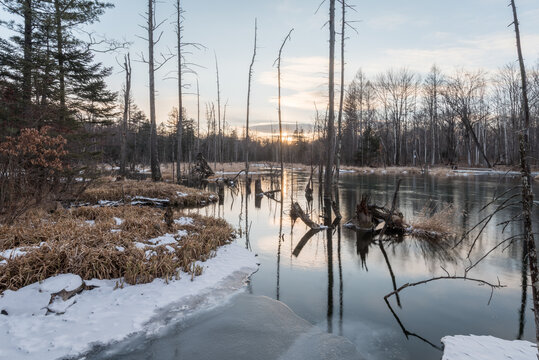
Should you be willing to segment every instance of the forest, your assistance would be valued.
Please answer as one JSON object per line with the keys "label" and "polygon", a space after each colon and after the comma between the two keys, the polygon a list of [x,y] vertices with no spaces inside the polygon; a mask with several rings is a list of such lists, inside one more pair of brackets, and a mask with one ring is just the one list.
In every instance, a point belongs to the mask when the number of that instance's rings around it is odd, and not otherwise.
{"label": "forest", "polygon": [[[261,134],[252,131],[248,145],[245,138],[245,127],[231,126],[226,120],[226,105],[219,99],[203,104],[189,114],[184,106],[180,114],[177,106],[171,109],[167,121],[156,123],[151,114],[144,114],[131,97],[129,44],[95,37],[83,31],[84,26],[94,23],[113,4],[93,1],[29,1],[2,1],[4,8],[14,15],[15,20],[2,22],[16,35],[0,40],[0,125],[2,138],[20,133],[22,129],[47,127],[50,133],[64,136],[71,160],[79,166],[102,163],[118,166],[128,163],[131,170],[140,165],[150,165],[151,159],[152,127],[155,131],[156,160],[162,163],[176,162],[179,154],[182,162],[191,162],[200,152],[211,162],[244,162],[247,145],[253,161],[279,161],[279,136],[277,124],[273,124],[271,133]],[[336,99],[343,93],[342,107],[339,111],[339,130],[334,134],[342,143],[342,164],[364,166],[461,166],[490,167],[498,165],[516,166],[519,162],[518,129],[522,127],[519,70],[516,63],[502,64],[496,72],[464,69],[444,74],[434,63],[425,76],[405,68],[389,69],[369,79],[360,68],[350,83],[337,85]],[[284,160],[308,164],[325,162],[321,150],[327,134],[328,109],[313,108],[312,122],[297,127],[297,119],[287,119],[289,134],[283,142]],[[530,139],[532,159],[539,158],[539,64],[527,69],[530,116]],[[121,94],[107,88],[107,78],[113,70],[94,60],[97,52],[106,52],[113,56],[125,52],[125,62],[120,66],[127,76]],[[143,61],[152,62],[149,73],[154,73],[165,61],[172,60],[173,55],[153,60],[153,54]],[[180,51],[195,44],[184,42],[181,31],[182,19],[180,14],[177,27]],[[181,71],[188,72],[184,55],[174,56]],[[150,37],[159,28],[150,21],[145,26]]]}

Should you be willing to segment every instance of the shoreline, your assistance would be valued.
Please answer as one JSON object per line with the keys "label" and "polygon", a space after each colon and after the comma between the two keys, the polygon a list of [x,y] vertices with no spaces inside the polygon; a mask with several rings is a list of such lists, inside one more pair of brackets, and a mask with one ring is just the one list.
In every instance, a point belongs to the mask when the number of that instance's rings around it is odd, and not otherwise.
{"label": "shoreline", "polygon": [[[258,266],[254,254],[237,244],[228,244],[217,249],[215,257],[196,264],[204,267],[204,273],[193,278],[187,273],[182,272],[178,280],[156,279],[150,283],[118,287],[118,282],[122,279],[102,280],[87,280],[85,285],[98,287],[74,296],[63,304],[56,304],[57,308],[63,306],[62,313],[47,315],[46,311],[51,294],[67,288],[80,281],[80,277],[68,274],[60,275],[15,291],[6,290],[0,300],[0,307],[10,314],[0,316],[0,358],[13,359],[42,360],[55,359],[79,355],[89,351],[97,345],[107,345],[124,339],[134,334],[142,334],[154,331],[168,321],[165,314],[172,312],[180,316],[184,313],[212,307],[243,288],[246,280],[257,270]],[[194,298],[205,299],[204,301],[189,301]],[[74,325],[78,331],[73,332]]]}

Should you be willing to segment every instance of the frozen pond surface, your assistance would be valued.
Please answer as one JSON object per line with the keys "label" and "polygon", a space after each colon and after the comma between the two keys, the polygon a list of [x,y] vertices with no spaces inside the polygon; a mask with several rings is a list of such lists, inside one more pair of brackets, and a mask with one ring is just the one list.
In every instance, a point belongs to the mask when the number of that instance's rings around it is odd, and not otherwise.
{"label": "frozen pond surface", "polygon": [[[267,197],[246,196],[242,183],[235,192],[227,188],[221,202],[196,211],[202,214],[222,217],[239,229],[240,236],[237,242],[248,247],[257,254],[261,265],[247,289],[249,294],[280,300],[302,319],[308,322],[285,319],[280,331],[275,331],[276,322],[266,327],[261,321],[268,316],[272,321],[279,305],[264,298],[250,301],[247,296],[239,296],[223,307],[178,323],[168,334],[147,339],[133,338],[129,347],[113,346],[106,351],[122,351],[121,359],[145,359],[152,355],[156,359],[188,359],[265,358],[248,352],[260,349],[278,353],[269,356],[277,359],[289,350],[289,358],[313,358],[312,340],[323,345],[321,350],[336,349],[345,353],[338,356],[358,356],[341,337],[322,336],[326,334],[342,336],[354,344],[363,359],[439,360],[442,356],[440,338],[450,335],[491,335],[508,340],[520,339],[534,341],[533,318],[530,293],[523,266],[524,251],[521,242],[507,243],[472,270],[468,276],[496,283],[498,279],[507,287],[495,291],[489,305],[490,289],[470,282],[456,280],[438,281],[402,291],[398,303],[394,297],[389,300],[393,313],[384,301],[384,295],[407,283],[445,275],[444,268],[451,274],[461,275],[470,262],[478,259],[502,240],[522,233],[520,224],[509,225],[504,232],[499,224],[520,213],[518,204],[507,208],[491,219],[467,260],[473,236],[456,248],[429,244],[408,237],[399,242],[379,242],[340,226],[333,230],[323,231],[304,241],[308,228],[298,220],[294,225],[288,215],[293,196],[314,220],[320,221],[321,203],[315,178],[313,201],[307,201],[304,192],[309,173],[286,173],[283,189],[284,202],[282,212],[280,203]],[[484,212],[479,210],[495,196],[519,184],[518,178],[495,176],[451,177],[433,177],[418,175],[404,175],[397,206],[408,220],[413,219],[427,203],[435,207],[446,202],[456,206],[455,216],[449,220],[460,234],[469,229],[510,195],[496,202]],[[396,181],[396,176],[342,174],[339,189],[340,209],[344,222],[352,217],[362,193],[369,193],[373,202],[390,205]],[[252,317],[239,310],[242,306],[258,309]],[[268,177],[262,179],[262,188],[267,191],[273,187]],[[534,226],[539,226],[539,213],[534,208]],[[537,181],[533,192],[538,194]]]}
{"label": "frozen pond surface", "polygon": [[198,359],[247,360],[251,359],[268,360],[291,360],[310,359],[315,360],[334,359],[351,360],[360,358],[354,345],[347,339],[326,333],[297,316],[282,303],[266,297],[239,294],[225,304],[211,310],[190,316],[158,337],[145,339],[135,338],[116,345],[111,349],[89,355],[85,359],[149,360],[172,359]]}

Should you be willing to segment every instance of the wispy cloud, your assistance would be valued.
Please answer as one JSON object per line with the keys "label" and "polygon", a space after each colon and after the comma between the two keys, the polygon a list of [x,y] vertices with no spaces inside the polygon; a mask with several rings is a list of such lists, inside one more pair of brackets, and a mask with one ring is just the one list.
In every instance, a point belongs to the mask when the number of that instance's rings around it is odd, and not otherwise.
{"label": "wispy cloud", "polygon": [[[287,107],[306,110],[313,110],[315,101],[318,104],[326,102],[327,96],[325,93],[327,86],[328,59],[324,57],[299,57],[284,60],[281,69],[281,86],[283,93],[281,100],[282,106]],[[277,75],[276,70],[261,73],[257,80],[262,84],[277,87]],[[273,104],[277,103],[277,97],[272,97],[267,100]],[[336,63],[336,70],[340,65]]]}

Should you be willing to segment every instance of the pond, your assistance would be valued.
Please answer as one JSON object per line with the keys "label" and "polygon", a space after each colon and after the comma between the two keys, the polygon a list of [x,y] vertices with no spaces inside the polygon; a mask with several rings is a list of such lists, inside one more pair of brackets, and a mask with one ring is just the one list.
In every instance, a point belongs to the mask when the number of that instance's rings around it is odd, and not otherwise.
{"label": "pond", "polygon": [[[467,275],[471,277],[505,285],[492,293],[489,287],[462,280],[441,280],[403,290],[398,298],[389,298],[390,309],[384,300],[384,296],[404,284],[443,275],[462,275],[470,261],[474,262],[502,240],[522,233],[521,224],[510,223],[505,230],[499,224],[520,213],[520,207],[515,203],[494,216],[478,239],[468,260],[468,255],[475,233],[456,248],[430,245],[424,241],[406,238],[399,242],[376,242],[342,226],[332,230],[319,232],[306,242],[300,252],[293,252],[309,229],[299,219],[293,224],[289,214],[292,198],[310,211],[311,218],[320,221],[322,202],[318,197],[318,184],[314,183],[314,201],[307,202],[304,191],[310,175],[305,172],[287,173],[285,177],[282,231],[280,231],[280,203],[267,197],[242,196],[242,187],[237,191],[226,189],[223,202],[201,210],[202,213],[222,217],[241,229],[238,241],[248,246],[260,257],[260,270],[252,276],[249,292],[281,300],[300,316],[325,331],[346,337],[356,345],[359,352],[367,359],[441,359],[440,340],[445,335],[464,334],[491,335],[507,339],[534,340],[531,294],[523,278],[523,242],[508,243],[492,253]],[[519,184],[519,178],[498,176],[440,177],[417,175],[403,175],[397,205],[407,219],[414,219],[425,205],[439,209],[444,203],[452,204],[456,209],[454,217],[446,221],[453,223],[458,234],[464,233],[518,190],[511,192],[484,210],[479,211],[497,195]],[[340,209],[344,222],[351,217],[364,192],[370,194],[371,202],[390,206],[398,177],[366,174],[341,174],[339,190]],[[271,189],[270,179],[264,178],[261,183],[264,190]],[[539,215],[534,211],[534,223],[539,225]],[[249,231],[246,235],[246,217]]]}
{"label": "pond", "polygon": [[[238,228],[238,243],[251,249],[259,257],[260,269],[252,277],[246,292],[257,296],[255,302],[239,296],[236,302],[191,318],[174,326],[163,336],[138,337],[104,349],[86,359],[181,359],[182,348],[189,348],[190,358],[231,358],[248,358],[253,348],[259,352],[287,335],[276,329],[266,329],[274,316],[295,317],[282,309],[271,313],[278,303],[267,303],[262,296],[281,301],[300,317],[311,323],[319,334],[311,340],[318,344],[320,339],[343,348],[349,345],[321,335],[330,334],[340,335],[351,341],[364,359],[414,359],[439,360],[442,356],[440,339],[447,335],[463,334],[490,335],[506,339],[521,339],[534,341],[535,334],[531,299],[523,259],[525,253],[522,242],[506,242],[469,272],[468,277],[504,284],[503,288],[495,290],[468,280],[440,280],[404,289],[398,297],[392,296],[385,303],[384,296],[402,285],[448,274],[462,276],[466,268],[503,240],[522,233],[520,223],[509,223],[505,229],[500,224],[520,214],[520,207],[510,200],[511,194],[518,194],[518,189],[508,192],[483,210],[494,197],[518,185],[519,178],[501,176],[439,177],[419,175],[403,175],[397,205],[407,220],[413,221],[424,207],[441,209],[445,204],[452,204],[456,212],[445,220],[452,225],[459,237],[506,200],[508,207],[494,215],[478,238],[468,258],[476,232],[472,232],[460,245],[434,243],[408,237],[395,241],[381,241],[346,228],[342,225],[352,217],[363,193],[369,194],[372,203],[390,206],[398,177],[366,174],[341,174],[338,192],[338,199],[343,219],[338,227],[319,232],[308,238],[309,228],[299,220],[292,221],[290,215],[291,202],[296,200],[314,221],[321,222],[322,206],[318,184],[314,181],[314,200],[306,200],[305,189],[310,173],[300,170],[293,172],[287,171],[284,178],[282,212],[279,193],[273,198],[245,194],[245,185],[240,183],[236,188],[226,188],[220,202],[198,210],[201,214],[222,217]],[[280,187],[269,176],[253,175],[261,178],[262,188],[266,191]],[[228,356],[221,350],[228,346],[234,346],[236,353],[244,353],[244,357]],[[308,342],[299,351],[299,358],[305,358],[313,344]],[[204,338],[216,333],[227,334],[214,341]],[[539,215],[535,210],[533,224],[539,224]],[[237,324],[245,324],[245,332],[238,332]],[[210,190],[217,190],[216,184],[209,184]],[[226,323],[235,323],[235,328],[228,327]]]}

